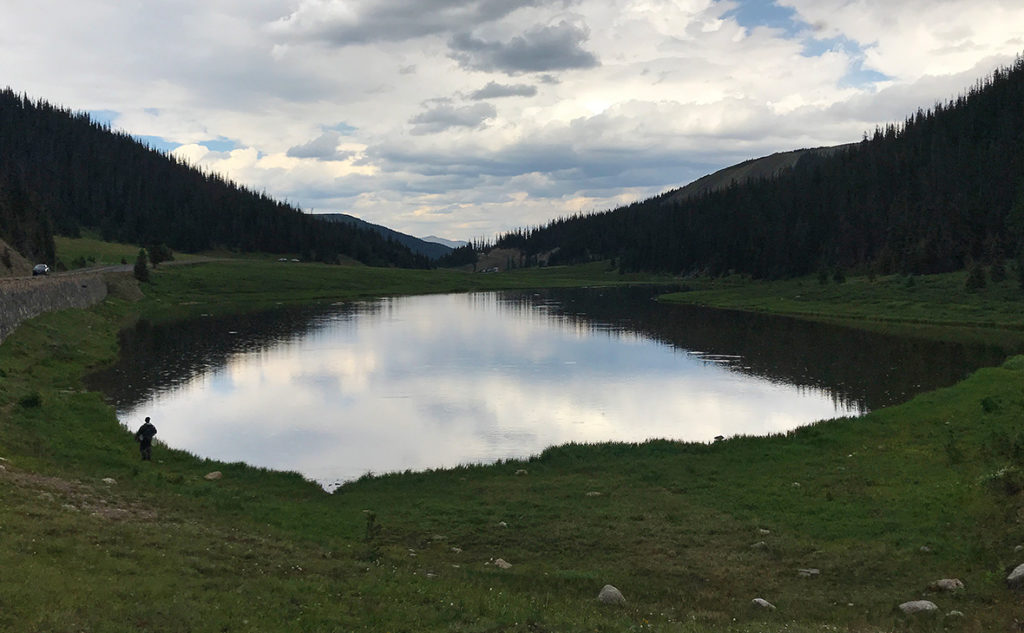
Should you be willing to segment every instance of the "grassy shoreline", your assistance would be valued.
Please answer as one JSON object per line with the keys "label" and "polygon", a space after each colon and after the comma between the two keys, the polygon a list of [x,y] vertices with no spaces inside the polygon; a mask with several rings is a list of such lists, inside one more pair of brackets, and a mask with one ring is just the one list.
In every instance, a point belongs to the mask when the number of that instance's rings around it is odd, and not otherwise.
{"label": "grassy shoreline", "polygon": [[[331,631],[699,631],[942,630],[973,631],[1008,630],[1020,616],[1021,596],[1003,586],[1007,568],[1024,561],[1016,546],[1024,543],[1024,437],[1018,424],[1024,409],[1024,361],[981,370],[960,384],[857,419],[829,421],[768,438],[734,438],[710,446],[667,442],[554,447],[529,460],[363,479],[329,495],[296,475],[204,460],[159,446],[154,464],[140,464],[128,434],[99,395],[81,390],[82,374],[116,357],[117,331],[126,320],[248,309],[284,302],[332,301],[395,294],[629,282],[603,266],[490,275],[235,261],[160,269],[137,305],[116,297],[91,310],[49,314],[22,325],[0,348],[0,567],[0,629],[7,631]],[[847,309],[821,309],[840,292],[863,298],[858,279],[838,288],[814,288],[806,281],[773,286],[701,283],[683,299],[735,308],[785,311],[786,301],[770,304],[769,297],[786,296],[831,318],[865,320],[885,302],[851,302]],[[959,308],[943,311],[956,278],[916,281],[946,299],[928,307],[930,293],[883,317],[983,313]],[[939,604],[941,615],[915,622],[895,613],[894,605],[923,596]],[[607,582],[620,588],[629,602],[620,608],[597,605],[595,595]],[[949,595],[927,591],[929,582],[946,576],[963,579],[966,590]],[[778,606],[772,613],[750,606],[756,596]],[[203,479],[213,469],[225,475],[219,482]],[[967,302],[997,301],[995,297],[973,296]],[[508,570],[493,564],[499,557],[513,564]],[[808,579],[797,570],[821,570]]]}

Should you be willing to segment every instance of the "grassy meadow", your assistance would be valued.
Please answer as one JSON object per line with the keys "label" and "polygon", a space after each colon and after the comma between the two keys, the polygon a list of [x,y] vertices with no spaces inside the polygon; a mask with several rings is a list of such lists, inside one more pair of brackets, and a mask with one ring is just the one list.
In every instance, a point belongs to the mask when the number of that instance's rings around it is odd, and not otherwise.
{"label": "grassy meadow", "polygon": [[[329,494],[296,475],[204,460],[156,444],[153,463],[141,463],[133,440],[100,395],[81,388],[82,375],[116,358],[118,330],[134,319],[253,309],[281,302],[336,301],[382,295],[642,281],[609,271],[604,264],[488,275],[233,259],[183,266],[159,266],[137,303],[114,296],[96,308],[47,314],[22,325],[0,347],[0,630],[13,632],[234,631],[682,631],[1014,631],[1024,623],[1024,599],[1003,582],[1009,570],[1024,561],[1024,441],[1024,357],[980,370],[959,384],[856,419],[826,421],[771,438],[735,437],[710,445],[669,442],[558,446],[528,460],[363,478]],[[810,279],[772,284],[686,280],[693,289],[674,299],[898,327],[907,322],[926,336],[1001,338],[1022,330],[1020,299],[996,285],[967,294],[956,276],[919,278],[905,299],[903,281],[856,279],[823,287]],[[923,598],[936,602],[939,614],[907,618],[896,605]],[[604,584],[616,585],[626,597],[626,605],[600,605],[595,598]],[[959,577],[966,588],[954,593],[929,591],[931,581]],[[776,605],[772,612],[751,604],[758,596]]]}

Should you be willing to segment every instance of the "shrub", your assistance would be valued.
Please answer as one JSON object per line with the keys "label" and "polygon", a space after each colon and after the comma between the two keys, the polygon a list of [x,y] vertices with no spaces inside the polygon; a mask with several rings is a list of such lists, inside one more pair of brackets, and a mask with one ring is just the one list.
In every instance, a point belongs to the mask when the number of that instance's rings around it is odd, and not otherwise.
{"label": "shrub", "polygon": [[33,408],[41,406],[42,402],[42,397],[38,392],[34,392],[20,398],[18,402],[19,406],[26,408]]}
{"label": "shrub", "polygon": [[984,267],[979,262],[973,262],[968,267],[968,275],[965,284],[965,290],[972,292],[986,287],[986,275]]}

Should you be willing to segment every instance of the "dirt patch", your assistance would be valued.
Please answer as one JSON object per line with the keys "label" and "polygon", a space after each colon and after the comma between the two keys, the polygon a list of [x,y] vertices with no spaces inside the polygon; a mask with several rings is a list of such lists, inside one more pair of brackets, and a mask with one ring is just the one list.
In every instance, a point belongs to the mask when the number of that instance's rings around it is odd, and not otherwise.
{"label": "dirt patch", "polygon": [[137,280],[129,274],[108,274],[103,277],[107,285],[108,291],[108,295],[112,297],[132,302],[138,301],[144,298],[144,295],[138,284]]}
{"label": "dirt patch", "polygon": [[154,521],[158,514],[152,509],[120,498],[112,492],[116,484],[100,482],[91,484],[15,469],[9,461],[0,461],[0,481],[7,482],[26,490],[36,491],[42,502],[55,504],[70,512],[77,512],[110,520]]}
{"label": "dirt patch", "polygon": [[33,264],[27,260],[5,242],[0,239],[0,278],[6,277],[25,276],[30,275],[32,270]]}

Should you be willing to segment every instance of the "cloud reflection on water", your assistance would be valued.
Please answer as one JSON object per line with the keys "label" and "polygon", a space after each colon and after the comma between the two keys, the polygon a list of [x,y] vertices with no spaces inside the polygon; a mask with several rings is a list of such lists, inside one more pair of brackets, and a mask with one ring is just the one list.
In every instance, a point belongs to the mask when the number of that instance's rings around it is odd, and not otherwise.
{"label": "cloud reflection on water", "polygon": [[823,390],[802,388],[731,371],[719,363],[627,331],[588,327],[585,323],[537,308],[503,302],[494,293],[385,299],[326,319],[306,335],[259,351],[231,354],[221,368],[198,376],[121,414],[126,421],[151,415],[160,429],[159,440],[202,456],[299,472],[328,486],[369,472],[432,468],[535,454],[549,446],[569,442],[640,441],[654,437],[706,442],[719,434],[765,434],[789,429],[814,420],[855,413]]}

